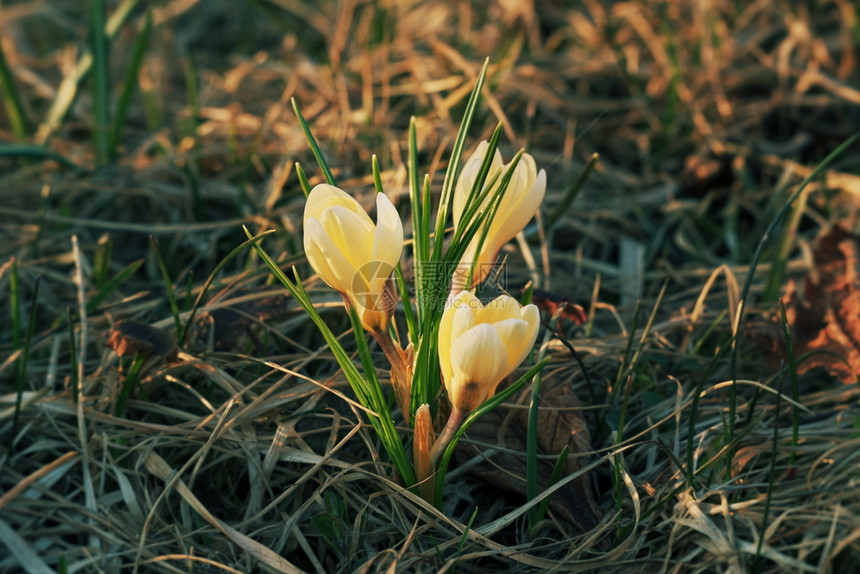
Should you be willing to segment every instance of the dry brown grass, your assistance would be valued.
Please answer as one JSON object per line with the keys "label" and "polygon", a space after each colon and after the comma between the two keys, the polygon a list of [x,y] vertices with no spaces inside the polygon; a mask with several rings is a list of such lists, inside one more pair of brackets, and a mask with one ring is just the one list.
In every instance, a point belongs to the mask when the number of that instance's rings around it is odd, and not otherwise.
{"label": "dry brown grass", "polygon": [[[798,377],[796,404],[775,304],[760,300],[776,248],[771,247],[757,268],[738,341],[737,426],[733,443],[724,442],[731,381],[731,317],[761,234],[802,178],[860,126],[860,16],[852,2],[581,2],[356,2],[255,1],[245,4],[168,0],[151,4],[155,25],[116,161],[97,170],[90,135],[93,102],[86,83],[58,129],[34,125],[30,137],[84,168],[77,171],[48,160],[0,158],[0,299],[4,300],[0,356],[0,571],[223,571],[396,572],[487,571],[850,572],[860,568],[860,390],[817,370]],[[509,251],[507,285],[514,292],[529,279],[588,308],[591,322],[567,333],[588,366],[590,385],[560,343],[552,348],[554,361],[584,403],[594,452],[582,453],[604,519],[585,533],[553,513],[533,532],[527,528],[523,499],[454,469],[442,512],[397,486],[325,345],[249,250],[237,255],[215,276],[175,361],[147,358],[126,409],[117,413],[117,400],[134,361],[104,348],[112,323],[123,318],[149,323],[175,335],[174,320],[149,235],[156,239],[176,292],[183,326],[206,278],[250,230],[277,229],[263,244],[285,264],[305,265],[300,252],[302,198],[293,167],[297,161],[320,180],[288,101],[296,97],[345,190],[370,194],[370,156],[379,155],[386,190],[406,212],[405,137],[409,116],[419,116],[420,161],[440,181],[440,168],[478,69],[485,56],[493,60],[473,142],[504,120],[506,154],[525,145],[550,176],[544,215],[551,212],[594,153],[599,167],[547,237],[531,232],[526,245]],[[31,120],[44,117],[86,41],[84,5],[43,1],[0,7],[0,42]],[[836,223],[857,232],[860,154],[855,146],[813,182],[786,267],[790,278],[810,270],[809,245]],[[35,316],[17,428],[13,428],[18,366],[24,358],[10,327],[13,260],[21,292],[23,325]],[[143,18],[136,12],[111,47],[117,87]],[[96,307],[85,308],[106,286],[98,259],[111,246],[107,279],[138,259],[142,266]],[[315,293],[330,323],[344,333],[349,325],[332,294],[322,287]],[[664,283],[668,288],[647,331],[644,324]],[[198,98],[189,102],[188,76],[196,78]],[[798,417],[797,442],[792,441],[792,406]],[[644,304],[631,337],[637,300]]]}

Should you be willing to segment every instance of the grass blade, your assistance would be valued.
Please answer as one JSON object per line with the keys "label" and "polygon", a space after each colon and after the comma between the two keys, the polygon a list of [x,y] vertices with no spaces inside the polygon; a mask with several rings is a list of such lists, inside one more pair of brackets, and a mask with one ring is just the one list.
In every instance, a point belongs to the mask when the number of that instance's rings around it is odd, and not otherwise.
{"label": "grass blade", "polygon": [[[475,234],[471,234],[468,230],[461,244],[464,253],[473,238],[477,235],[476,253],[480,253],[487,239],[490,228],[490,223],[494,220],[518,164],[525,151],[521,149],[514,157],[508,166],[495,193],[484,211],[480,213],[481,217],[472,222],[473,226],[469,229],[476,229]],[[471,285],[475,269],[478,260],[476,257],[471,263],[467,277],[466,286]],[[479,207],[483,200],[479,199],[475,207]],[[452,242],[452,251],[458,251],[458,247],[453,247],[454,242]],[[488,193],[492,189],[491,185],[484,193]],[[470,211],[467,207],[463,217]],[[454,233],[456,241],[458,233]],[[463,229],[462,225],[457,232]]]}
{"label": "grass blade", "polygon": [[[558,481],[565,466],[569,453],[569,446],[565,445],[555,462],[546,488],[552,487]],[[535,513],[534,525],[543,520],[549,507],[551,500],[551,496],[546,496],[537,507]]]}
{"label": "grass blade", "polygon": [[427,257],[427,246],[429,242],[429,230],[422,226],[425,220],[423,212],[423,202],[420,193],[417,161],[417,147],[416,124],[415,118],[413,116],[410,120],[408,136],[408,170],[409,192],[413,229],[413,260],[414,284],[417,300],[417,323],[419,330],[425,321],[425,308],[424,299],[428,294],[424,288],[424,263]]}
{"label": "grass blade", "polygon": [[476,506],[467,523],[459,542],[455,556],[455,559],[451,566],[450,571],[452,574],[455,572],[456,562],[456,558],[460,557],[469,534],[471,532],[473,524],[478,512],[478,507]]}
{"label": "grass blade", "polygon": [[537,363],[525,373],[515,382],[508,387],[498,392],[490,399],[486,401],[467,417],[446,448],[439,461],[437,471],[435,499],[437,508],[441,503],[447,468],[457,443],[462,436],[475,421],[491,410],[497,407],[521,389],[527,382],[531,380],[548,364],[550,359],[546,358]]}
{"label": "grass blade", "polygon": [[618,389],[623,379],[631,374],[644,350],[645,344],[650,333],[668,287],[668,280],[665,280],[663,285],[658,295],[651,312],[641,334],[636,350],[631,359],[629,356],[635,331],[638,325],[638,320],[641,309],[641,302],[637,304],[624,358],[621,367],[618,372],[615,381],[613,396]]}
{"label": "grass blade", "polygon": [[302,190],[306,198],[307,198],[311,191],[311,187],[309,183],[308,179],[301,165],[296,161],[295,167],[296,171],[300,184]]}
{"label": "grass blade", "polygon": [[157,260],[157,264],[160,270],[167,294],[174,319],[175,329],[176,327],[177,338],[182,335],[182,327],[180,317],[180,313],[175,293],[166,264],[158,248],[158,244],[153,236],[150,236],[150,242]]}
{"label": "grass blade", "polygon": [[377,194],[385,192],[382,185],[380,168],[378,158],[376,154],[371,155],[371,162],[372,174],[374,185],[375,190]]}
{"label": "grass blade", "polygon": [[8,550],[8,556],[13,558],[13,566],[16,562],[19,564],[25,566],[27,574],[52,574],[54,571],[42,558],[44,552],[41,548],[37,550],[33,548],[31,543],[32,539],[29,540],[20,533],[18,528],[12,527],[4,521],[0,519],[0,541]]}
{"label": "grass blade", "polygon": [[624,377],[632,368],[633,362],[631,359],[631,353],[633,349],[633,343],[642,308],[641,300],[636,306],[633,317],[622,360],[612,386],[610,402],[614,403],[620,384]]}
{"label": "grass blade", "polygon": [[295,99],[291,97],[292,106],[295,114],[300,124],[308,142],[319,165],[323,172],[327,183],[334,186],[337,185],[334,177],[325,159],[319,146],[301,112]]}
{"label": "grass blade", "polygon": [[115,406],[114,412],[117,417],[123,417],[125,414],[127,402],[138,380],[140,371],[147,357],[144,353],[135,353],[131,364],[126,375]]}
{"label": "grass blade", "polygon": [[517,153],[500,176],[496,174],[491,180],[487,181],[493,157],[496,152],[503,125],[499,124],[488,142],[487,153],[465,204],[457,227],[454,232],[449,248],[445,255],[446,259],[453,264],[458,263],[475,236],[479,237],[479,242],[476,248],[479,252],[489,228],[484,222],[492,220],[506,192],[515,169],[525,151],[521,150]]}
{"label": "grass blade", "polygon": [[778,299],[785,272],[786,263],[793,247],[799,224],[805,210],[809,193],[807,192],[799,195],[791,210],[787,221],[783,228],[772,259],[772,263],[762,295],[762,301],[772,302]]}
{"label": "grass blade", "polygon": [[[537,498],[538,482],[538,474],[537,470],[538,464],[538,427],[540,396],[540,391],[542,380],[542,370],[537,372],[532,381],[532,388],[531,401],[529,407],[528,425],[526,441],[527,446],[526,497],[529,502]],[[550,323],[550,327],[545,334],[538,356],[538,361],[544,361],[549,343],[553,336],[563,309],[563,304],[554,313]],[[529,526],[533,528],[541,519],[538,506],[531,508],[528,514]]]}
{"label": "grass blade", "polygon": [[[395,279],[402,302],[410,341],[416,341],[418,334],[416,319],[411,306],[410,301],[408,287],[405,282],[403,271],[400,262],[395,269]],[[384,193],[381,178],[379,162],[377,156],[373,154],[371,160],[373,181],[376,193]]]}
{"label": "grass blade", "polygon": [[[529,502],[533,500],[537,497],[538,484],[537,459],[538,419],[540,399],[540,391],[542,379],[542,374],[540,371],[534,378],[532,385],[531,401],[529,407],[529,412],[527,436],[527,449],[526,498]],[[532,528],[538,523],[537,507],[533,507],[529,512],[528,516],[529,520],[529,524]]]}
{"label": "grass blade", "polygon": [[424,180],[424,184],[421,197],[423,204],[421,208],[421,218],[422,216],[421,228],[426,235],[426,239],[422,248],[423,249],[422,256],[423,260],[428,260],[430,256],[430,241],[429,232],[431,228],[430,219],[431,221],[432,207],[431,179],[429,174],[425,174]]}
{"label": "grass blade", "polygon": [[[622,475],[622,467],[624,463],[623,443],[630,396],[633,377],[629,374],[625,383],[623,392],[621,408],[614,439],[614,447],[617,448],[617,454],[612,455],[612,479],[616,509],[619,514],[623,511],[623,503],[624,483]],[[617,530],[615,535],[619,536],[621,531]]]}
{"label": "grass blade", "polygon": [[93,284],[100,290],[107,284],[113,252],[113,243],[109,234],[105,234],[97,240],[96,252],[94,256],[92,279]]}
{"label": "grass blade", "polygon": [[[410,487],[416,483],[415,476],[403,445],[399,438],[389,410],[377,381],[375,386],[363,377],[338,339],[318,313],[303,286],[295,269],[293,271],[295,280],[290,280],[279,266],[260,245],[258,241],[253,241],[254,249],[272,273],[290,293],[308,315],[328,344],[330,349],[359,400],[366,409],[369,420],[380,438],[386,451],[404,483]],[[349,316],[354,323],[354,329],[364,335],[357,316],[353,311]],[[249,239],[255,239],[246,228],[245,233]],[[359,352],[363,347],[358,337],[356,342],[360,347]],[[375,380],[375,371],[369,375]],[[375,403],[379,408],[373,408]]]}
{"label": "grass blade", "polygon": [[418,340],[419,334],[419,330],[415,313],[414,314],[409,294],[408,289],[401,265],[399,263],[395,268],[395,277],[399,288],[399,292],[403,306],[404,314],[407,326],[409,341],[414,342]]}
{"label": "grass blade", "polygon": [[412,402],[411,409],[413,413],[421,404],[435,405],[439,387],[441,383],[437,349],[438,333],[438,321],[426,323],[424,329],[420,334],[418,343],[415,348],[415,364],[412,391]]}
{"label": "grass blade", "polygon": [[[736,419],[738,367],[741,335],[740,327],[743,323],[743,315],[755,274],[756,269],[764,248],[768,243],[773,233],[795,201],[803,192],[807,185],[818,177],[826,168],[830,164],[855,143],[860,136],[858,131],[829,154],[802,180],[797,189],[788,199],[770,223],[759,241],[742,288],[737,313],[735,319],[735,338],[731,354],[730,373],[732,384],[730,391],[727,435],[725,443],[730,444],[734,439]],[[733,457],[729,456],[728,461]]]}
{"label": "grass blade", "polygon": [[[371,419],[374,426],[399,475],[407,479],[407,485],[412,486],[416,481],[412,465],[406,457],[404,448],[390,414],[390,410],[377,377],[372,355],[369,349],[365,332],[355,309],[350,307],[348,310],[359,355],[364,371],[368,399],[365,405],[373,409],[379,416]],[[408,412],[403,415],[409,417]]]}
{"label": "grass blade", "polygon": [[21,97],[19,93],[8,65],[1,45],[0,47],[0,95],[3,99],[9,121],[10,128],[17,140],[22,140],[26,139],[29,129],[29,123],[23,106]]}
{"label": "grass blade", "polygon": [[450,161],[446,170],[438,209],[433,250],[433,261],[441,261],[442,248],[444,241],[444,231],[448,216],[453,200],[453,193],[455,182],[459,168],[463,151],[470,126],[473,119],[485,80],[489,64],[489,57],[484,63],[476,81],[475,85],[467,104],[450,157]]}
{"label": "grass blade", "polygon": [[[39,287],[41,280],[41,276],[37,276],[34,286],[33,301],[28,326],[23,344],[21,356],[18,358],[16,374],[16,399],[13,418],[12,435],[14,437],[17,430],[19,417],[22,401],[22,396],[26,380],[27,368],[37,312]],[[16,313],[20,313],[20,308]],[[19,299],[16,303],[20,303]]]}
{"label": "grass blade", "polygon": [[247,240],[235,248],[225,257],[219,262],[210,274],[196,298],[189,312],[185,325],[178,338],[177,343],[179,346],[183,346],[188,333],[189,328],[204,297],[215,278],[229,262],[248,247],[253,245],[267,235],[274,233],[274,229],[262,233]]}
{"label": "grass blade", "polygon": [[799,439],[800,409],[797,405],[800,403],[798,381],[797,363],[794,350],[790,326],[787,317],[784,303],[781,300],[780,307],[781,319],[785,341],[791,383],[792,411],[792,436],[791,440],[792,450],[789,456],[789,467],[794,465],[797,453],[794,449],[797,447]]}
{"label": "grass blade", "polygon": [[87,312],[90,313],[95,311],[104,300],[137,271],[146,259],[140,259],[131,263],[103,285],[100,289],[87,303]]}
{"label": "grass blade", "polygon": [[[36,138],[39,143],[44,143],[61,125],[76,96],[79,85],[86,77],[93,66],[94,62],[92,50],[88,50],[83,54],[70,74],[64,78],[57,95],[50,108]],[[110,17],[104,27],[104,37],[109,42],[113,40],[121,27],[127,20],[140,0],[125,0]]]}
{"label": "grass blade", "polygon": [[149,39],[152,26],[152,13],[148,11],[145,20],[143,29],[136,40],[131,60],[126,72],[123,85],[123,90],[116,111],[110,135],[108,146],[109,157],[115,157],[120,140],[130,102],[138,83],[137,79]]}
{"label": "grass blade", "polygon": [[769,516],[773,495],[774,486],[776,481],[776,463],[778,458],[779,446],[779,417],[782,395],[782,378],[780,378],[780,383],[777,390],[777,395],[775,409],[773,435],[767,486],[762,513],[761,523],[759,528],[758,539],[752,565],[751,572],[758,573],[762,550],[767,538],[766,533],[769,523]]}
{"label": "grass blade", "polygon": [[55,152],[48,150],[41,146],[35,146],[8,144],[0,144],[0,158],[7,158],[14,159],[19,158],[23,159],[52,160],[65,167],[80,171],[86,170],[64,156]]}
{"label": "grass blade", "polygon": [[20,287],[17,266],[17,259],[13,257],[11,262],[10,275],[10,320],[12,332],[12,341],[14,349],[17,350],[21,348],[21,325],[20,321],[21,313]]}
{"label": "grass blade", "polygon": [[189,135],[195,136],[197,128],[200,122],[200,113],[199,92],[196,67],[194,61],[189,54],[182,59],[184,77],[186,86],[186,97],[191,115],[187,129]]}
{"label": "grass blade", "polygon": [[71,386],[70,393],[73,401],[77,403],[79,396],[78,390],[80,383],[78,373],[76,341],[75,336],[75,323],[72,309],[68,306],[66,314],[69,331],[69,364],[70,382]]}
{"label": "grass blade", "polygon": [[599,158],[598,154],[594,153],[591,157],[585,168],[578,178],[574,181],[566,191],[560,202],[556,206],[555,208],[547,218],[544,227],[547,231],[551,230],[553,227],[563,215],[581,190],[584,184],[596,166]]}
{"label": "grass blade", "polygon": [[104,0],[89,0],[90,6],[90,22],[91,46],[93,57],[92,95],[93,99],[93,122],[92,133],[97,165],[101,166],[107,164],[109,153],[108,141],[109,119],[109,73],[108,42],[105,31]]}

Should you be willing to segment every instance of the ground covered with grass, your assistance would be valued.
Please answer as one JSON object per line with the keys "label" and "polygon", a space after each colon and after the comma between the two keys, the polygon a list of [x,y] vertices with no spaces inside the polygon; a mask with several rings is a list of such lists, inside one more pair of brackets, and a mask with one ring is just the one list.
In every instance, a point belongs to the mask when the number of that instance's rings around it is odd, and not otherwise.
{"label": "ground covered with grass", "polygon": [[[82,3],[7,1],[0,9],[0,235],[0,570],[7,572],[257,572],[580,572],[850,572],[860,570],[860,297],[857,274],[860,145],[850,142],[860,126],[860,12],[850,0],[823,2],[567,2],[293,1],[96,1]],[[407,128],[416,116],[420,165],[438,191],[466,100],[486,57],[490,72],[469,141],[472,148],[502,121],[505,158],[525,147],[549,176],[541,216],[505,252],[505,270],[495,286],[516,295],[531,280],[547,319],[556,303],[568,301],[541,385],[539,494],[529,502],[523,478],[529,390],[468,433],[449,476],[442,510],[400,487],[324,341],[248,245],[246,235],[273,230],[260,243],[285,270],[296,265],[325,319],[338,334],[350,329],[338,297],[313,275],[302,253],[301,218],[304,201],[294,166],[299,162],[313,184],[323,180],[290,104],[296,99],[342,187],[372,206],[371,155],[378,156],[385,191],[408,221]],[[554,482],[548,476],[565,445],[571,451]],[[532,507],[551,502],[537,522]]]}

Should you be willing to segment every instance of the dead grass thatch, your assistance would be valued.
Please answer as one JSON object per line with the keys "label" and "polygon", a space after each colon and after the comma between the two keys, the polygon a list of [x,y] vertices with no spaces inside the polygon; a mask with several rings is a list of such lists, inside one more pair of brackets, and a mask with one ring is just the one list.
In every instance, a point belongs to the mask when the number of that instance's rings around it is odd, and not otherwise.
{"label": "dead grass thatch", "polygon": [[[814,270],[813,245],[835,225],[857,232],[859,149],[850,147],[809,184],[783,235],[774,235],[758,263],[752,257],[765,231],[801,180],[860,126],[858,11],[854,3],[624,2],[390,2],[261,0],[244,4],[166,0],[135,7],[110,45],[112,98],[117,98],[147,9],[154,24],[115,160],[99,168],[90,137],[96,105],[87,79],[58,123],[43,121],[74,86],[75,67],[88,43],[86,3],[26,2],[0,8],[0,44],[30,125],[23,145],[41,145],[65,160],[5,149],[0,154],[0,289],[5,327],[0,333],[0,571],[447,572],[630,572],[847,572],[860,570],[859,388],[818,369],[798,376],[768,279],[780,286]],[[486,100],[476,119],[475,143],[504,120],[507,152],[526,146],[550,177],[544,216],[552,212],[595,153],[599,158],[595,171],[546,236],[534,227],[508,256],[506,288],[514,293],[531,278],[545,290],[584,306],[590,320],[565,332],[586,366],[587,378],[560,340],[551,345],[554,373],[578,396],[592,450],[575,454],[580,468],[554,485],[555,492],[590,483],[599,520],[584,530],[555,508],[530,531],[525,500],[470,471],[504,453],[504,446],[482,444],[449,475],[450,496],[441,512],[399,486],[322,340],[248,249],[228,258],[250,231],[276,230],[263,244],[284,266],[303,265],[296,161],[320,180],[289,100],[298,100],[343,188],[370,197],[370,155],[378,154],[386,191],[406,213],[405,133],[410,115],[419,117],[420,163],[438,180],[479,65],[491,57]],[[120,320],[133,320],[182,338],[174,355],[136,347],[121,357],[106,345]],[[337,333],[349,327],[335,296],[313,277],[306,282]],[[12,141],[11,111],[0,109],[0,138]],[[109,13],[129,4],[106,2]]]}

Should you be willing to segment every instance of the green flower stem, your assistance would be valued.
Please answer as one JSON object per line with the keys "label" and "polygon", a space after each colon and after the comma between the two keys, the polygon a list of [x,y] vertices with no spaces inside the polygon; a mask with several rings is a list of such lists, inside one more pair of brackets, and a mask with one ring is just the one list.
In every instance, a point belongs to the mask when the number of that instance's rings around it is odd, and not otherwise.
{"label": "green flower stem", "polygon": [[431,448],[430,455],[434,468],[438,460],[448,445],[457,433],[469,413],[454,407],[445,426]]}
{"label": "green flower stem", "polygon": [[[489,411],[497,407],[516,393],[539,372],[544,368],[549,361],[547,357],[537,363],[510,386],[498,392],[470,413],[463,413],[465,419],[460,422],[449,420],[445,428],[431,451],[431,455],[437,456],[432,460],[436,461],[436,490],[434,498],[434,502],[437,507],[441,507],[442,497],[442,489],[444,485],[447,468],[456,445],[460,438],[476,420]],[[442,437],[448,432],[450,426],[453,436],[449,438]],[[441,457],[437,452],[441,451]]]}

